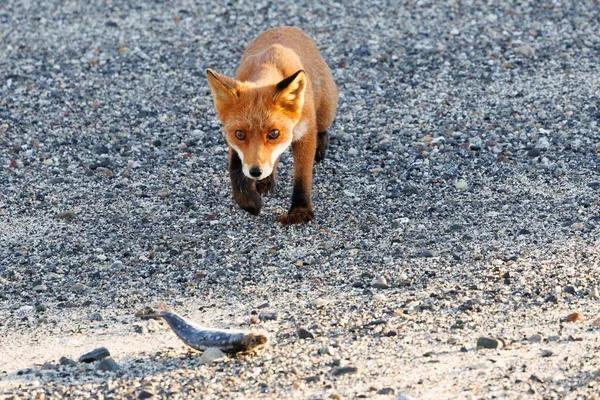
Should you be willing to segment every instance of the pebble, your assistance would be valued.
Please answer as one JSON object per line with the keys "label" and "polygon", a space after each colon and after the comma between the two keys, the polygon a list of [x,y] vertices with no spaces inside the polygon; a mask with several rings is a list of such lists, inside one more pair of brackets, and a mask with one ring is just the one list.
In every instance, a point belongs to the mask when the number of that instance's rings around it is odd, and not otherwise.
{"label": "pebble", "polygon": [[314,334],[308,330],[304,328],[300,328],[297,332],[299,338],[302,339],[314,339]]}
{"label": "pebble", "polygon": [[541,354],[541,357],[546,357],[544,358],[551,357],[554,353],[552,351],[548,350],[543,350]]}
{"label": "pebble", "polygon": [[279,319],[279,314],[274,311],[264,310],[259,313],[259,319],[262,321],[275,321]]}
{"label": "pebble", "polygon": [[47,286],[43,284],[41,284],[33,287],[33,291],[38,292],[45,292],[47,290]]}
{"label": "pebble", "polygon": [[594,286],[591,290],[589,295],[591,296],[589,297],[596,299],[600,298],[600,295],[598,287]]}
{"label": "pebble", "polygon": [[477,341],[477,348],[481,348],[492,349],[502,348],[502,342],[496,339],[484,337],[480,337]]}
{"label": "pebble", "polygon": [[71,287],[71,291],[76,293],[80,293],[85,291],[86,289],[87,291],[87,286],[82,283],[76,283]]}
{"label": "pebble", "polygon": [[153,386],[151,385],[147,385],[143,387],[138,396],[138,399],[147,399],[151,398],[155,396],[155,391]]}
{"label": "pebble", "polygon": [[343,398],[341,394],[337,393],[331,393],[329,396],[330,399],[335,400],[343,400]]}
{"label": "pebble", "polygon": [[338,377],[344,375],[358,374],[358,368],[351,366],[343,366],[345,367],[340,367],[333,369],[331,373],[333,377]]}
{"label": "pebble", "polygon": [[584,321],[584,317],[582,313],[576,312],[575,313],[569,314],[567,317],[567,321],[570,322],[580,322]]}
{"label": "pebble", "polygon": [[542,336],[538,334],[533,334],[535,335],[531,335],[528,339],[529,342],[534,343],[540,343],[542,340]]}
{"label": "pebble", "polygon": [[200,357],[199,360],[202,364],[209,364],[223,360],[225,357],[224,353],[220,350],[221,349],[211,347],[205,350]]}
{"label": "pebble", "polygon": [[117,362],[113,359],[110,357],[109,357],[101,359],[97,364],[96,367],[97,370],[108,372],[112,372],[120,370],[121,368]]}
{"label": "pebble", "polygon": [[170,189],[166,188],[162,188],[162,189],[158,191],[157,196],[162,198],[166,198],[170,196],[171,194],[171,193]]}
{"label": "pebble", "polygon": [[387,281],[384,276],[380,276],[373,279],[373,281],[371,283],[371,287],[378,289],[387,289],[390,287]]}
{"label": "pebble", "polygon": [[455,184],[455,188],[459,190],[464,190],[468,188],[468,184],[467,184],[466,180],[462,179],[458,180],[457,180]]}
{"label": "pebble", "polygon": [[433,257],[433,253],[429,250],[424,250],[420,252],[417,256],[423,258],[429,258]]}
{"label": "pebble", "polygon": [[90,320],[93,321],[102,321],[103,319],[102,315],[101,314],[96,312],[97,313],[93,313],[90,317]]}
{"label": "pebble", "polygon": [[59,360],[59,364],[62,365],[68,366],[72,366],[77,364],[77,362],[69,358],[62,356]]}
{"label": "pebble", "polygon": [[323,355],[332,355],[333,353],[333,348],[330,346],[324,346],[318,349],[318,354]]}
{"label": "pebble", "polygon": [[595,319],[592,324],[594,325],[592,326],[599,327],[600,327],[600,317],[596,319]]}
{"label": "pebble", "polygon": [[571,229],[578,231],[583,230],[585,226],[584,223],[580,222],[575,222],[577,223],[573,223],[571,227],[573,228]]}
{"label": "pebble", "polygon": [[384,294],[378,293],[372,296],[375,301],[385,302],[387,299],[387,298]]}
{"label": "pebble", "polygon": [[314,300],[313,300],[312,304],[316,307],[318,308],[322,308],[326,307],[329,303],[329,302],[327,299],[323,298],[318,298]]}
{"label": "pebble", "polygon": [[81,363],[89,363],[100,360],[102,359],[110,356],[110,353],[106,347],[101,347],[91,351],[80,356],[79,361]]}
{"label": "pebble", "polygon": [[355,156],[359,154],[359,151],[355,148],[350,148],[348,151],[348,155]]}
{"label": "pebble", "polygon": [[377,391],[377,394],[382,395],[394,395],[395,393],[395,389],[390,387],[384,387]]}
{"label": "pebble", "polygon": [[69,220],[73,220],[76,219],[76,215],[73,211],[67,210],[68,211],[59,212],[56,216],[57,219]]}

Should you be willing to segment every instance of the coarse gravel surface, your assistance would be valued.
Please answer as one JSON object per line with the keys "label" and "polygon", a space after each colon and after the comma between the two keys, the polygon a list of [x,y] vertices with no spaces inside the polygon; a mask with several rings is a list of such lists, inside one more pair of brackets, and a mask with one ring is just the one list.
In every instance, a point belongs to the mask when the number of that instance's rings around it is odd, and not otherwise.
{"label": "coarse gravel surface", "polygon": [[[435,1],[421,0],[233,2],[149,1],[109,1],[105,2],[0,0],[0,398],[135,398],[332,399],[596,398],[600,390],[600,90],[600,4],[596,1]],[[284,25],[300,26],[316,41],[340,88],[340,103],[326,160],[315,168],[313,197],[316,222],[304,226],[282,227],[276,220],[291,204],[292,161],[288,151],[281,161],[278,186],[256,218],[238,208],[232,199],[227,168],[227,151],[205,76],[208,67],[233,76],[245,45],[267,28]],[[136,319],[136,311],[161,301],[204,326],[260,329],[270,334],[270,347],[262,354],[227,357],[208,364],[179,340],[163,321]],[[77,363],[80,356],[103,346],[111,356],[92,363]]]}

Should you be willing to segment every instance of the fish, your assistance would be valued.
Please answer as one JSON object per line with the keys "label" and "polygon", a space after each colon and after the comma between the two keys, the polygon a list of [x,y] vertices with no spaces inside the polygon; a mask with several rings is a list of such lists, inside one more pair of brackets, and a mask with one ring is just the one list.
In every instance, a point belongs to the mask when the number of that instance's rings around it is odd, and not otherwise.
{"label": "fish", "polygon": [[266,334],[258,332],[249,332],[238,330],[231,330],[203,327],[183,317],[170,308],[162,305],[154,308],[148,307],[136,313],[137,316],[143,319],[155,319],[160,318],[164,319],[176,335],[187,345],[192,348],[200,351],[204,351],[209,348],[217,348],[226,353],[242,353],[255,352],[263,349],[267,346],[268,338]]}

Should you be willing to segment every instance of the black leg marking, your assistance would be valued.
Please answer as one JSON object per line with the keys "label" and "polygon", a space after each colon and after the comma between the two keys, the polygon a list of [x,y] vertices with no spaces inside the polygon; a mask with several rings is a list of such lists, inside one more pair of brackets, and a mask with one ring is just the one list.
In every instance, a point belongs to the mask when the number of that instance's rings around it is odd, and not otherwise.
{"label": "black leg marking", "polygon": [[317,137],[317,147],[315,155],[315,162],[319,163],[320,162],[324,159],[328,148],[329,136],[328,131],[324,131],[322,132],[318,132]]}
{"label": "black leg marking", "polygon": [[235,200],[241,208],[254,215],[258,215],[262,205],[262,198],[256,189],[254,181],[244,175],[242,169],[242,163],[237,153],[234,150],[230,159],[230,177],[232,186],[233,196]]}

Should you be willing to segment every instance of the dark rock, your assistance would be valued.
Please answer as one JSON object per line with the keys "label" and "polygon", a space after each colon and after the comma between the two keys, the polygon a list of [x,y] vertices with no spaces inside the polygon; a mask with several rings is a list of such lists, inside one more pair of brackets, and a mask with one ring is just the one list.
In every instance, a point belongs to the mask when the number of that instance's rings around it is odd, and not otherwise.
{"label": "dark rock", "polygon": [[433,253],[429,250],[424,250],[417,254],[417,257],[426,258],[428,258],[433,257]]}
{"label": "dark rock", "polygon": [[502,347],[502,343],[499,340],[491,338],[481,337],[477,339],[477,347],[480,348],[494,349]]}
{"label": "dark rock", "polygon": [[76,364],[78,363],[69,358],[63,356],[59,359],[59,363],[60,365],[71,366]]}
{"label": "dark rock", "polygon": [[264,310],[259,313],[259,319],[262,321],[273,321],[278,320],[279,316],[277,312],[273,311]]}
{"label": "dark rock", "polygon": [[121,369],[121,367],[110,357],[103,359],[99,361],[96,367],[97,370],[106,371],[117,371]]}
{"label": "dark rock", "polygon": [[387,388],[383,388],[377,391],[377,394],[382,395],[395,395],[395,389],[390,387],[385,387]]}
{"label": "dark rock", "polygon": [[347,366],[343,367],[336,368],[332,371],[331,375],[337,377],[339,376],[358,373],[358,368],[350,366]]}
{"label": "dark rock", "polygon": [[297,333],[299,338],[302,339],[314,339],[314,334],[308,330],[304,328],[300,328]]}
{"label": "dark rock", "polygon": [[101,347],[83,355],[79,358],[79,362],[85,363],[89,363],[100,360],[102,359],[110,356],[110,353],[107,348],[103,347]]}
{"label": "dark rock", "polygon": [[532,158],[540,156],[541,153],[539,149],[534,148],[529,150],[528,149],[527,155],[528,157],[532,157]]}
{"label": "dark rock", "polygon": [[576,294],[576,289],[572,286],[565,286],[563,290],[564,292],[569,294],[574,295]]}

